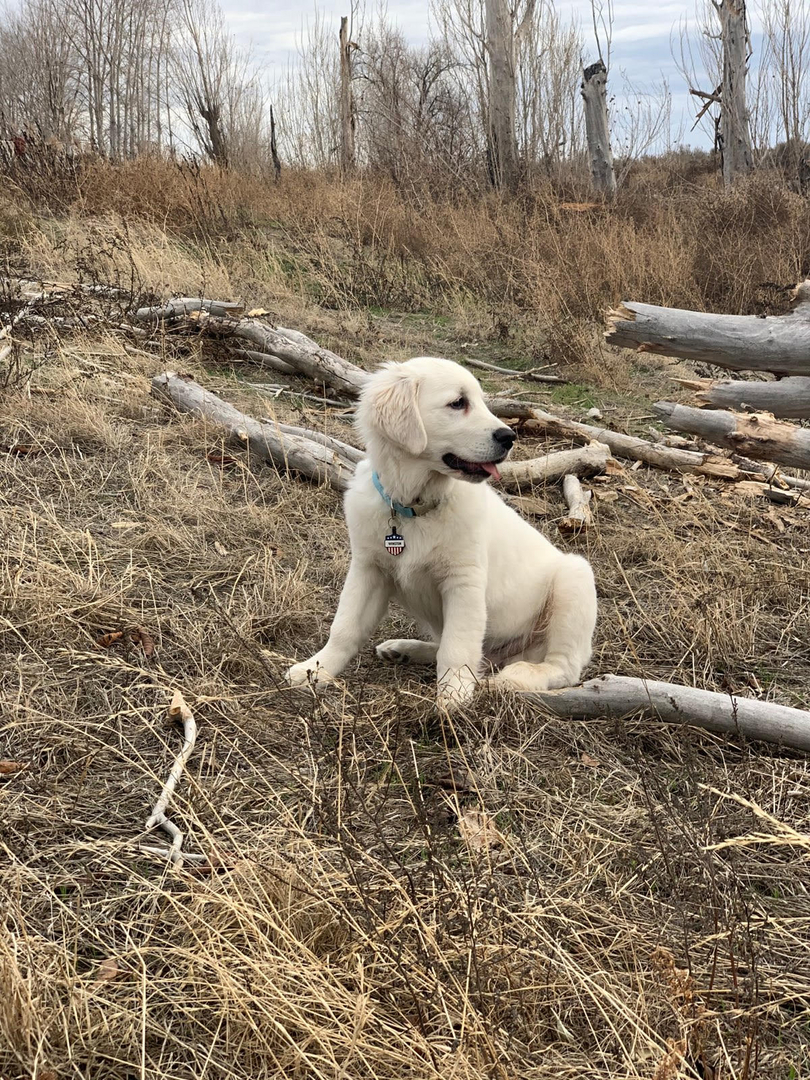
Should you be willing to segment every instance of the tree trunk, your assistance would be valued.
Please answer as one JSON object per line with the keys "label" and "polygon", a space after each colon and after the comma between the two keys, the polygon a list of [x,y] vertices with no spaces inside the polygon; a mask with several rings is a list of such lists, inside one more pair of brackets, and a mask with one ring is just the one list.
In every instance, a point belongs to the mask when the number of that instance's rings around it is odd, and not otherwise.
{"label": "tree trunk", "polygon": [[725,447],[750,457],[802,469],[810,469],[810,430],[777,421],[769,413],[737,414],[720,410],[703,410],[668,402],[657,402],[652,408],[667,425],[675,430],[695,434],[716,445]]}
{"label": "tree trunk", "polygon": [[533,482],[546,483],[558,480],[570,474],[578,475],[599,473],[605,470],[610,454],[609,446],[599,442],[592,442],[579,449],[562,451],[523,461],[508,461],[499,466],[503,487],[507,490],[520,490],[522,486],[531,487]]}
{"label": "tree trunk", "polygon": [[661,682],[604,674],[579,686],[539,693],[526,693],[519,696],[539,704],[558,717],[621,718],[637,713],[651,715],[667,723],[694,725],[710,730],[778,744],[802,750],[810,750],[810,712],[755,699],[744,698]]}
{"label": "tree trunk", "polygon": [[675,379],[684,388],[694,390],[701,406],[709,405],[741,411],[768,411],[778,418],[789,419],[810,419],[810,377],[794,376],[771,382],[734,380],[723,381]]}
{"label": "tree trunk", "polygon": [[584,69],[581,90],[584,103],[586,134],[592,179],[595,190],[609,199],[614,197],[616,190],[615,173],[610,139],[607,100],[607,69],[601,60]]}
{"label": "tree trunk", "polygon": [[281,163],[277,148],[276,132],[276,128],[273,105],[270,105],[270,149],[274,172],[275,179],[277,183],[280,178],[282,169]]}
{"label": "tree trunk", "polygon": [[714,0],[720,18],[723,53],[723,74],[721,94],[720,132],[723,178],[726,186],[730,186],[751,171],[753,164],[749,117],[746,101],[746,80],[749,42],[746,21],[745,0]]}
{"label": "tree trunk", "polygon": [[490,180],[493,186],[501,190],[514,190],[517,182],[517,149],[515,127],[516,88],[514,27],[512,14],[508,0],[486,0],[486,44],[488,60],[488,118],[487,145]]}
{"label": "tree trunk", "polygon": [[344,455],[313,440],[280,430],[277,425],[254,419],[205,389],[188,377],[166,372],[152,379],[152,394],[160,399],[169,401],[182,411],[191,413],[209,421],[225,431],[228,440],[248,447],[251,452],[270,462],[281,472],[293,471],[320,482],[324,482],[339,491],[344,491],[354,470],[354,462]]}
{"label": "tree trunk", "polygon": [[352,51],[354,44],[349,41],[349,17],[341,17],[339,38],[340,48],[340,95],[339,102],[340,124],[340,163],[341,171],[344,176],[349,175],[354,170],[356,162],[355,141],[355,116],[352,83],[353,68]]}
{"label": "tree trunk", "polygon": [[800,284],[794,292],[794,310],[787,315],[763,317],[705,313],[626,301],[616,310],[608,312],[606,340],[611,345],[702,361],[733,370],[762,370],[780,374],[810,375],[810,279]]}

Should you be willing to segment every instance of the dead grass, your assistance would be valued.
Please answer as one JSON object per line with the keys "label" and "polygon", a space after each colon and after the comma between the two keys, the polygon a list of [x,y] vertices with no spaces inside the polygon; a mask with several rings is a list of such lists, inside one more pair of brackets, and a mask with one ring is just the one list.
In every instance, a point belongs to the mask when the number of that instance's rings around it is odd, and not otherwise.
{"label": "dead grass", "polygon": [[[125,354],[115,342],[84,339],[63,344],[28,392],[8,393],[0,404],[0,444],[28,449],[2,455],[0,757],[27,767],[1,781],[4,917],[0,930],[0,1075],[7,1077],[454,1077],[799,1077],[806,1074],[810,991],[808,848],[784,830],[807,831],[810,779],[803,756],[641,721],[576,723],[545,718],[512,701],[481,701],[452,727],[437,722],[428,674],[382,668],[367,650],[340,690],[319,701],[281,688],[282,657],[302,656],[324,635],[346,565],[344,529],[334,494],[280,478],[229,449],[224,464],[217,434],[195,420],[168,415],[148,398],[148,377],[159,364]],[[657,676],[746,693],[757,680],[769,697],[810,707],[810,592],[806,553],[808,510],[787,514],[780,530],[754,505],[717,486],[641,471],[599,485],[596,529],[570,546],[588,552],[597,570],[603,607],[594,669]],[[197,711],[201,738],[174,810],[191,850],[212,853],[222,867],[207,876],[170,871],[138,849],[144,821],[179,741],[165,720],[171,692],[179,687]],[[133,644],[100,649],[100,634],[142,626],[155,638],[158,655],[149,662]],[[260,414],[270,407],[239,381],[221,379],[209,366],[199,377]],[[552,489],[534,503],[547,530],[564,509]],[[302,409],[275,404],[298,420]]]}
{"label": "dead grass", "polygon": [[[25,767],[0,775],[0,1076],[3,1080],[279,1078],[461,1080],[601,1077],[799,1080],[810,1073],[810,898],[808,894],[810,775],[803,755],[640,720],[578,723],[549,718],[511,700],[482,700],[451,725],[435,717],[430,673],[382,667],[367,648],[339,689],[319,700],[281,687],[285,658],[305,656],[325,636],[346,566],[345,530],[335,494],[281,477],[228,447],[202,422],[169,414],[149,397],[149,377],[176,359],[127,354],[118,339],[90,333],[50,343],[48,361],[0,395],[0,758]],[[379,184],[335,188],[316,178],[289,178],[278,189],[213,173],[183,189],[145,165],[89,177],[71,213],[48,217],[36,205],[3,214],[9,264],[46,276],[118,279],[149,292],[241,294],[367,365],[430,350],[533,365],[551,354],[579,384],[556,391],[522,389],[579,417],[593,403],[633,433],[647,434],[645,399],[667,377],[664,362],[604,352],[592,321],[599,307],[622,296],[752,311],[782,300],[758,281],[793,282],[806,255],[805,224],[792,200],[755,187],[730,200],[692,181],[694,222],[685,220],[686,180],[663,203],[640,182],[615,212],[565,218],[546,195],[518,208],[483,202],[409,208]],[[810,509],[772,511],[721,484],[641,469],[595,484],[595,529],[561,543],[591,558],[603,604],[592,670],[657,677],[810,707]],[[181,741],[166,712],[177,688],[195,708],[201,734],[172,815],[187,835],[185,847],[220,861],[214,873],[175,872],[139,849],[146,817]],[[271,401],[247,384],[263,376],[221,368],[209,351],[181,361],[203,383],[249,410],[350,435],[341,419],[293,396]],[[534,492],[523,508],[549,534],[565,509],[556,488]],[[103,649],[101,635],[142,627],[157,643],[152,660],[130,638]],[[717,283],[713,248],[737,259],[735,274]],[[381,636],[404,633],[408,621],[394,613]],[[126,228],[110,214],[129,206],[138,211]],[[519,453],[538,453],[538,441],[525,431]],[[218,228],[201,226],[219,206]]]}

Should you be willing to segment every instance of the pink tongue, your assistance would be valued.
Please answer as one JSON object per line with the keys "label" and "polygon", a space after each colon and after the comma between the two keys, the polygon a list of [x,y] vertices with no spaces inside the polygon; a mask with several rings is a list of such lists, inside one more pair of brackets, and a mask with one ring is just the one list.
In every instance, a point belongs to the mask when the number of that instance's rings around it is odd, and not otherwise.
{"label": "pink tongue", "polygon": [[483,469],[496,480],[500,480],[501,476],[495,464],[483,462],[480,464]]}

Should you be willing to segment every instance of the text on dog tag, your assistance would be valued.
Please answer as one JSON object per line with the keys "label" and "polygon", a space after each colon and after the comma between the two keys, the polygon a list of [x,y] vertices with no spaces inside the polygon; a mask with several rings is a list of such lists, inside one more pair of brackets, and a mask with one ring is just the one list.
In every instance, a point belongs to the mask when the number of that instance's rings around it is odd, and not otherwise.
{"label": "text on dog tag", "polygon": [[385,537],[385,547],[389,554],[399,556],[405,548],[405,542],[403,537],[395,531]]}

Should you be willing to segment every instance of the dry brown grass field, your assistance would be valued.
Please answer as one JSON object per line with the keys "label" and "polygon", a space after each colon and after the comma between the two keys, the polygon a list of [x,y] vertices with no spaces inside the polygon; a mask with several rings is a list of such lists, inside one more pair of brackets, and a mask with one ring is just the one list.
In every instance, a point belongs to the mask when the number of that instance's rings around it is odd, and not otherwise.
{"label": "dry brown grass field", "polygon": [[[318,697],[282,686],[284,664],[307,655],[325,636],[348,561],[338,496],[252,460],[200,420],[175,414],[149,396],[150,376],[177,366],[247,411],[353,437],[341,411],[256,385],[304,382],[229,363],[208,343],[157,337],[151,346],[90,325],[79,332],[24,334],[0,395],[0,759],[21,766],[0,776],[0,1078],[158,1080],[645,1078],[649,1080],[800,1080],[810,1075],[810,772],[805,754],[631,716],[622,722],[555,720],[514,699],[482,697],[452,722],[435,714],[430,672],[381,666],[369,646],[336,690]],[[583,193],[542,191],[513,203],[396,192],[386,182],[286,175],[279,185],[149,163],[55,178],[9,177],[0,205],[5,276],[120,283],[142,295],[206,295],[258,305],[366,367],[415,354],[473,355],[515,368],[552,364],[571,381],[563,387],[484,380],[579,420],[595,404],[617,428],[650,437],[649,401],[677,394],[669,375],[691,367],[602,345],[602,310],[624,298],[740,312],[784,311],[788,287],[810,270],[808,204],[761,177],[730,196],[683,160],[644,167],[612,209],[563,210]],[[627,466],[625,473],[594,482],[596,525],[581,537],[555,537],[564,508],[558,488],[535,489],[520,505],[540,530],[593,560],[602,605],[592,671],[648,676],[810,708],[810,507],[770,508],[726,483]],[[200,738],[172,807],[189,852],[207,853],[214,867],[173,869],[143,850],[144,824],[182,739],[166,713],[178,688],[196,712]],[[525,430],[518,453],[530,457],[553,445]],[[394,612],[379,634],[404,631],[408,621]],[[5,324],[19,307],[10,286],[3,300]],[[156,646],[145,656],[141,628]]]}

